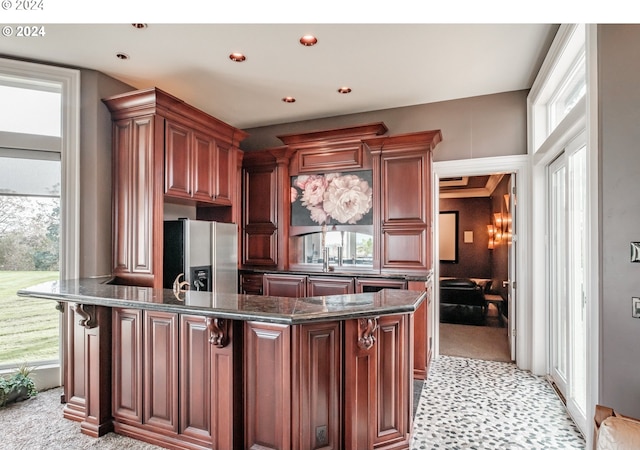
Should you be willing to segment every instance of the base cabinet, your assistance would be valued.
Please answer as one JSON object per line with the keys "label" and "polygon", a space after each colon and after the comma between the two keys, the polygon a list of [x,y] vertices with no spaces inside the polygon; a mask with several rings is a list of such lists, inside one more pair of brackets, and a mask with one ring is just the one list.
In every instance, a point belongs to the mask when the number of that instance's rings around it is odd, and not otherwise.
{"label": "base cabinet", "polygon": [[409,449],[411,435],[413,402],[412,365],[412,314],[399,315],[287,326],[255,322],[245,322],[245,429],[246,449],[342,449],[346,450]]}
{"label": "base cabinet", "polygon": [[239,355],[234,350],[233,334],[238,324],[228,321],[205,317],[152,311],[113,309],[113,418],[116,432],[141,440],[175,448],[200,449],[229,449],[242,448],[241,430],[237,418],[242,409],[233,400],[239,398],[241,368]]}

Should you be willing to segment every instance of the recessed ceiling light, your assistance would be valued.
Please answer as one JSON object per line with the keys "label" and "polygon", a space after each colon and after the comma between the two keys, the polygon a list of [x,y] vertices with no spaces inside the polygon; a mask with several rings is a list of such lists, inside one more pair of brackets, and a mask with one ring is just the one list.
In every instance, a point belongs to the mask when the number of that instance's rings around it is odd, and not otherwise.
{"label": "recessed ceiling light", "polygon": [[238,52],[234,52],[230,54],[229,57],[232,61],[238,62],[242,62],[246,60],[246,56],[242,53]]}
{"label": "recessed ceiling light", "polygon": [[121,53],[117,53],[116,56],[117,58],[123,60],[128,60],[130,56],[124,53],[120,52]]}
{"label": "recessed ceiling light", "polygon": [[133,23],[132,26],[137,29],[142,29],[147,28],[147,24],[143,23]]}
{"label": "recessed ceiling light", "polygon": [[351,92],[353,90],[350,88],[345,86],[338,88],[337,92],[343,94],[347,94]]}
{"label": "recessed ceiling light", "polygon": [[296,101],[297,100],[293,97],[288,96],[283,98],[282,97],[282,101],[286,103],[292,103]]}
{"label": "recessed ceiling light", "polygon": [[300,43],[304,46],[311,46],[315,45],[318,41],[316,37],[312,35],[305,35],[300,38]]}

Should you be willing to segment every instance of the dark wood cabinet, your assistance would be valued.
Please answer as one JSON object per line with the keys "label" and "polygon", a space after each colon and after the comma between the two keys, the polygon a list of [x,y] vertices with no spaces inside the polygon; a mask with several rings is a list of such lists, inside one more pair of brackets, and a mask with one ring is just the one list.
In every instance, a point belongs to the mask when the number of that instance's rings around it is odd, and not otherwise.
{"label": "dark wood cabinet", "polygon": [[290,359],[291,349],[291,326],[254,322],[245,322],[244,329],[245,403],[245,449],[291,449],[291,363]]}
{"label": "dark wood cabinet", "polygon": [[145,311],[143,329],[143,422],[146,427],[172,435],[176,435],[178,430],[178,314],[149,311]]}
{"label": "dark wood cabinet", "polygon": [[380,268],[382,273],[408,273],[425,274],[432,269],[431,240],[431,170],[432,150],[441,140],[440,130],[390,136],[384,136],[363,140],[374,156],[374,168],[378,168],[379,179],[380,211]]}
{"label": "dark wood cabinet", "polygon": [[411,314],[396,315],[286,326],[256,322],[245,322],[245,448],[278,449],[286,448],[307,449],[409,449],[412,427]]}
{"label": "dark wood cabinet", "polygon": [[288,297],[307,297],[307,275],[283,274],[265,274],[263,277],[263,292],[265,296]]}
{"label": "dark wood cabinet", "polygon": [[406,289],[407,282],[403,279],[370,278],[357,278],[355,281],[355,293],[372,292],[376,292],[385,289]]}
{"label": "dark wood cabinet", "polygon": [[113,333],[112,352],[114,356],[113,361],[113,390],[112,415],[117,421],[129,424],[142,424],[143,420],[142,414],[143,408],[143,370],[143,337],[142,333],[143,327],[142,311],[133,309],[112,309],[112,315]]}
{"label": "dark wood cabinet", "polygon": [[[162,287],[162,259],[163,207],[165,200],[190,204],[209,211],[198,216],[223,217],[230,221],[239,217],[235,191],[237,173],[238,145],[248,134],[211,116],[156,88],[117,95],[103,100],[111,113],[113,122],[113,167],[112,171],[113,205],[113,273],[117,284]],[[231,209],[227,212],[211,214],[211,207]]]}
{"label": "dark wood cabinet", "polygon": [[411,344],[411,327],[409,315],[375,317],[345,321],[345,360],[344,374],[349,385],[345,392],[345,448],[350,449],[404,449],[409,448],[412,425],[412,412],[410,406],[412,387],[411,358],[406,355]]}
{"label": "dark wood cabinet", "polygon": [[240,294],[257,295],[263,295],[263,274],[252,274],[240,273]]}
{"label": "dark wood cabinet", "polygon": [[243,180],[242,225],[242,265],[246,267],[276,267],[278,262],[277,175],[277,167],[275,159],[271,154],[260,152],[260,154],[246,154],[243,159],[243,165],[242,176]]}
{"label": "dark wood cabinet", "polygon": [[[241,326],[236,322],[191,315],[116,308],[112,310],[113,330],[112,348],[113,362],[112,412],[116,431],[138,439],[149,440],[153,436],[153,442],[180,448],[215,448],[242,449],[242,413],[241,394],[242,384],[241,355],[234,341],[236,335],[241,334]],[[221,335],[224,339],[216,340]]]}
{"label": "dark wood cabinet", "polygon": [[355,286],[353,278],[337,277],[329,277],[309,276],[307,282],[307,296],[319,296],[336,295],[351,294],[355,293]]}

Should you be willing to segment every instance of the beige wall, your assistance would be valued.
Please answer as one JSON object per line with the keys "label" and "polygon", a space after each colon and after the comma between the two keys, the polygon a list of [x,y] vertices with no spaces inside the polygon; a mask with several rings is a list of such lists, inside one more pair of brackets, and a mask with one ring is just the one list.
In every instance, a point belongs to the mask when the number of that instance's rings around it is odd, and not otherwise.
{"label": "beige wall", "polygon": [[81,70],[81,112],[80,137],[80,277],[111,275],[111,153],[111,121],[109,111],[100,99],[113,95],[133,90],[133,88],[101,73],[91,70]]}
{"label": "beige wall", "polygon": [[440,161],[511,155],[526,154],[526,101],[528,89],[485,96],[356,114],[256,128],[244,130],[251,135],[241,143],[241,148],[248,151],[283,145],[276,135],[365,124],[375,122],[384,122],[389,129],[388,134],[398,134],[438,129],[442,131],[443,139],[434,152],[434,161]]}
{"label": "beige wall", "polygon": [[630,242],[640,241],[640,152],[640,57],[640,25],[600,25],[597,30],[598,38],[598,65],[599,139],[601,190],[601,236],[600,375],[600,403],[605,404],[624,414],[640,417],[640,319],[631,318],[631,298],[640,296],[640,264],[630,262]]}

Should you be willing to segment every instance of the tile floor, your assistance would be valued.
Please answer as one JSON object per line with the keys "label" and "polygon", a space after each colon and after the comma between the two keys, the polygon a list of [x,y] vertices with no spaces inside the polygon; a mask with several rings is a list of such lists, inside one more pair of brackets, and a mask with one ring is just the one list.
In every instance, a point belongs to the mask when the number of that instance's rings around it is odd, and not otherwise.
{"label": "tile floor", "polygon": [[566,412],[565,408],[550,385],[545,379],[520,370],[512,363],[486,361],[448,356],[441,356],[432,362],[428,378],[422,390],[415,417],[412,450],[442,449],[450,450],[463,449],[545,449],[585,449],[585,439]]}

